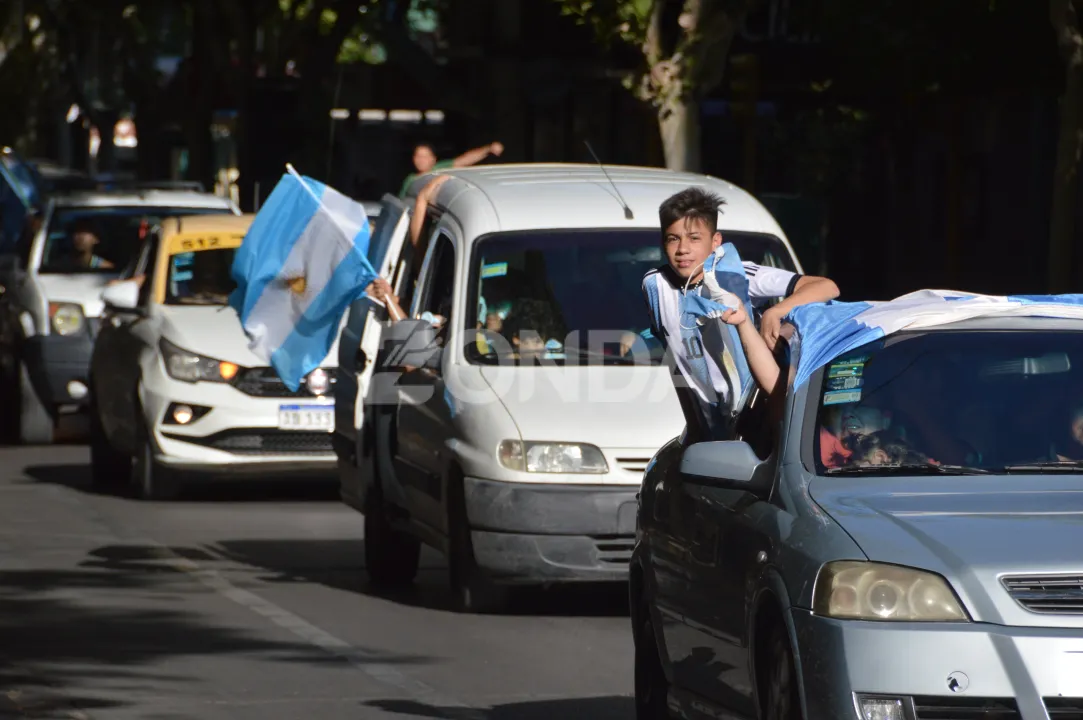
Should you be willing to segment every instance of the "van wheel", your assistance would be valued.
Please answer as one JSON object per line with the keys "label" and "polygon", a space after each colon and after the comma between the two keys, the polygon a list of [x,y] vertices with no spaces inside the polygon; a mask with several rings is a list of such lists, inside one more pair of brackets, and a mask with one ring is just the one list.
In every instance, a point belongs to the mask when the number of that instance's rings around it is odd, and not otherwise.
{"label": "van wheel", "polygon": [[668,709],[668,694],[669,686],[661,661],[653,626],[648,608],[644,607],[641,612],[642,618],[635,638],[634,659],[634,684],[636,720],[663,720],[670,717]]}
{"label": "van wheel", "polygon": [[784,629],[779,623],[772,623],[765,648],[767,655],[760,667],[766,670],[762,695],[762,720],[802,720],[802,715],[795,666],[792,651]]}
{"label": "van wheel", "polygon": [[126,485],[132,474],[132,458],[114,448],[109,441],[100,422],[100,417],[92,396],[89,410],[90,426],[91,484],[93,489],[101,491],[109,491],[121,489]]}
{"label": "van wheel", "polygon": [[412,584],[418,572],[420,555],[420,541],[409,535],[392,527],[387,517],[384,504],[378,489],[374,488],[370,496],[364,516],[364,549],[366,570],[370,580],[375,586],[391,589],[407,587]]}
{"label": "van wheel", "polygon": [[508,605],[509,588],[494,583],[476,563],[466,510],[463,484],[461,474],[457,473],[449,479],[447,497],[448,506],[449,552],[448,558],[450,582],[454,596],[455,610],[465,613],[486,614],[500,612]]}
{"label": "van wheel", "polygon": [[39,398],[30,379],[29,373],[25,364],[20,362],[18,373],[18,394],[19,398],[17,424],[18,431],[16,435],[22,445],[45,445],[52,444],[54,440],[55,422],[44,404]]}

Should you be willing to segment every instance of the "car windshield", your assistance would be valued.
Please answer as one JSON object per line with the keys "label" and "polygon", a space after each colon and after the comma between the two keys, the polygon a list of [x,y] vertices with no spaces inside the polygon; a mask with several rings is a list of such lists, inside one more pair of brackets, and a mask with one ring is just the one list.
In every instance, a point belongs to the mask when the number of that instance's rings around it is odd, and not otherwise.
{"label": "car windshield", "polygon": [[224,208],[161,207],[133,206],[59,208],[51,218],[39,272],[48,274],[117,273],[128,264],[152,228],[168,217],[204,214],[222,214],[228,211]]}
{"label": "car windshield", "polygon": [[173,254],[169,259],[165,297],[165,305],[227,305],[229,296],[236,286],[231,277],[231,268],[236,248],[217,248]]}
{"label": "car windshield", "polygon": [[1083,333],[1067,331],[945,331],[897,335],[838,357],[823,369],[822,384],[812,396],[819,405],[813,440],[815,466],[820,474],[882,475],[936,472],[966,474],[977,472],[1056,471],[1083,462]]}
{"label": "car windshield", "polygon": [[[659,365],[664,357],[660,343],[650,335],[648,314],[641,290],[644,274],[665,263],[657,229],[624,230],[608,229],[604,230],[550,230],[493,234],[476,242],[470,280],[472,313],[467,316],[467,329],[478,331],[467,343],[467,354],[472,362],[487,364],[548,362],[587,365]],[[724,232],[726,240],[735,244],[744,260],[790,269],[794,267],[783,243],[773,236]]]}

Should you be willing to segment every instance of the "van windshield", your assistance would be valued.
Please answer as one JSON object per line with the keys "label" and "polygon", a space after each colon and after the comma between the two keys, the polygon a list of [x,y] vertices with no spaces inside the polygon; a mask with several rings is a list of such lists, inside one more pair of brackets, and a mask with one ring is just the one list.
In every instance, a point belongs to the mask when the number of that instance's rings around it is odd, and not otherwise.
{"label": "van windshield", "polygon": [[[472,363],[493,364],[550,362],[558,364],[598,365],[660,365],[663,359],[662,346],[649,332],[649,318],[641,287],[645,273],[666,263],[657,229],[547,230],[493,234],[476,242],[471,270],[472,312],[466,319],[469,336],[466,354]],[[779,239],[765,235],[724,232],[725,240],[735,244],[743,260],[788,269],[794,268],[788,252]]]}

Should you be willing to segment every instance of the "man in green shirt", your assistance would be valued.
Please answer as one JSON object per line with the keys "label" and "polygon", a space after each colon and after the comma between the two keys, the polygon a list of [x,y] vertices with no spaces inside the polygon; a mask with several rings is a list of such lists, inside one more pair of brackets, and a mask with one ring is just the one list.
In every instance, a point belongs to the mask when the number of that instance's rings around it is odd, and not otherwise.
{"label": "man in green shirt", "polygon": [[472,166],[484,160],[491,155],[499,157],[503,152],[504,148],[500,142],[493,142],[487,145],[470,150],[451,160],[438,161],[431,145],[424,143],[419,144],[414,148],[413,161],[416,171],[407,176],[400,191],[400,197],[404,197],[414,179],[420,175],[436,170]]}

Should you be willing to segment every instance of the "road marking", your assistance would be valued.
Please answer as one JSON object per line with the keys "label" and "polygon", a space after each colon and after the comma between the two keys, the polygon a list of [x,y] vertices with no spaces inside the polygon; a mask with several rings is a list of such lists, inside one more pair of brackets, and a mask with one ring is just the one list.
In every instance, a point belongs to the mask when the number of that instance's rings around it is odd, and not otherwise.
{"label": "road marking", "polygon": [[255,613],[328,653],[338,657],[378,682],[405,692],[413,699],[427,704],[450,720],[486,720],[487,714],[451,697],[446,696],[427,684],[406,675],[393,666],[379,662],[379,656],[356,648],[296,615],[250,591],[235,586],[217,571],[204,568],[197,563],[181,556],[155,541],[143,538],[138,541],[153,549],[154,553],[170,567],[188,576],[222,596]]}
{"label": "road marking", "polygon": [[[436,712],[446,720],[488,720],[489,714],[441,693],[434,688],[403,673],[393,666],[379,662],[379,656],[356,648],[296,615],[250,591],[235,586],[220,574],[174,552],[158,541],[145,537],[132,535],[112,523],[92,504],[77,495],[71,488],[51,486],[48,493],[70,505],[79,507],[85,520],[97,524],[123,543],[145,546],[169,567],[189,577],[235,603],[267,619],[316,647],[346,662],[379,683],[405,692],[412,700],[429,705],[426,711]],[[227,556],[228,561],[242,565],[246,563]]]}

